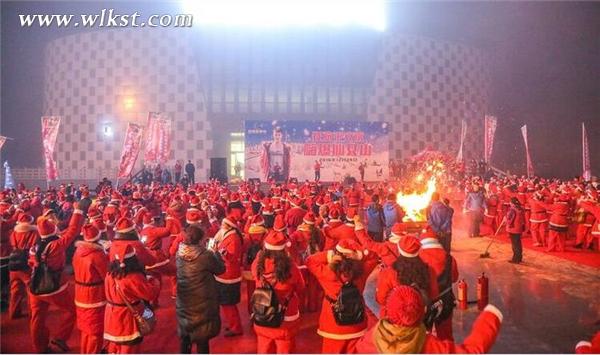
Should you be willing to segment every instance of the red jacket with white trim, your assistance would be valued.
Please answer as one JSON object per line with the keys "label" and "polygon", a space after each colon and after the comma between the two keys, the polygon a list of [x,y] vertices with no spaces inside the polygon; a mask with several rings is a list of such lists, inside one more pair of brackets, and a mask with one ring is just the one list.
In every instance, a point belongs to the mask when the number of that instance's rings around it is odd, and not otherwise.
{"label": "red jacket with white trim", "polygon": [[141,314],[144,309],[143,299],[148,302],[154,299],[161,289],[157,279],[147,279],[145,275],[138,272],[126,274],[123,278],[116,280],[109,273],[105,280],[105,291],[107,303],[105,311],[104,328],[104,339],[110,341],[119,342],[131,341],[141,337],[136,322],[132,314],[127,307],[115,285],[117,283],[127,300],[137,312]]}
{"label": "red jacket with white trim", "polygon": [[[344,282],[349,280],[340,280],[336,274],[329,266],[330,259],[333,255],[333,251],[324,251],[310,255],[306,261],[307,268],[315,277],[323,288],[325,295],[333,299],[336,299]],[[367,317],[360,324],[342,326],[337,324],[334,317],[331,303],[326,299],[324,299],[322,305],[317,333],[326,338],[342,340],[359,338],[366,332],[367,324]],[[364,289],[367,278],[378,262],[374,259],[368,259],[363,262],[363,274],[352,282],[362,292]]]}
{"label": "red jacket with white trim", "polygon": [[215,277],[218,282],[225,283],[227,284],[241,282],[242,257],[243,251],[243,242],[241,234],[235,228],[228,226],[222,226],[215,236],[217,243],[216,249],[220,252],[223,258],[225,266],[225,272]]}
{"label": "red jacket with white trim", "polygon": [[83,241],[78,241],[76,244],[76,250],[73,257],[73,263],[75,287],[75,306],[86,309],[103,307],[106,303],[105,299],[104,282],[108,269],[109,261],[108,256],[102,246],[96,243]]}

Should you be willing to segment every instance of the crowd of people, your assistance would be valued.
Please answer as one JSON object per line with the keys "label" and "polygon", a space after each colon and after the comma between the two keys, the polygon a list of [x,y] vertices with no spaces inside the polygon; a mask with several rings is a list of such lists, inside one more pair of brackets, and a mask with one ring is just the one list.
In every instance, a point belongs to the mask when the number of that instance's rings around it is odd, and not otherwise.
{"label": "crowd of people", "polygon": [[[10,279],[9,316],[12,320],[28,313],[33,350],[38,353],[70,350],[67,341],[76,325],[81,334],[80,353],[139,353],[145,336],[152,331],[161,289],[166,289],[175,301],[160,307],[175,307],[181,353],[190,353],[194,345],[199,353],[210,353],[210,340],[219,334],[233,338],[243,333],[240,311],[250,312],[259,353],[290,353],[295,351],[295,338],[305,313],[320,311],[317,333],[322,337],[321,353],[488,353],[501,329],[502,313],[492,305],[487,305],[473,324],[470,335],[461,342],[454,341],[452,326],[454,299],[452,284],[458,280],[460,264],[452,257],[452,223],[454,211],[443,191],[434,194],[423,227],[415,230],[413,224],[403,222],[404,211],[396,204],[391,185],[298,183],[287,182],[268,186],[246,182],[234,187],[216,182],[194,183],[192,174],[189,185],[157,182],[128,182],[117,189],[103,183],[94,197],[87,186],[64,185],[48,190],[20,188],[3,192],[0,197],[1,247],[3,282]],[[578,246],[598,248],[600,212],[597,182],[513,178],[465,178],[464,209],[469,216],[471,238],[479,236],[480,223],[495,229],[504,225],[513,240],[515,255],[512,262],[521,262],[520,238],[527,233],[549,251],[562,251],[569,233],[575,233]],[[376,324],[369,328],[363,293],[367,277],[379,266],[375,301],[382,307]],[[61,320],[50,330],[46,320],[50,306],[61,309]],[[72,279],[66,272],[70,263],[73,271]]]}

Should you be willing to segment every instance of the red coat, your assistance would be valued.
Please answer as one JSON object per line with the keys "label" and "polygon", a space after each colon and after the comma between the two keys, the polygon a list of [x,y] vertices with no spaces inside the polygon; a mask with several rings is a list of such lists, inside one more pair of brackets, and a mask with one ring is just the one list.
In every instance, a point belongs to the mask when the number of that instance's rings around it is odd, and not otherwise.
{"label": "red coat", "polygon": [[560,202],[560,201],[553,204],[544,204],[547,210],[550,210],[551,212],[549,223],[550,227],[551,226],[562,228],[568,228],[569,224],[570,207],[568,202]]}
{"label": "red coat", "polygon": [[524,210],[520,208],[514,207],[511,205],[507,211],[506,220],[506,231],[510,234],[522,234],[525,229],[525,217]]}
{"label": "red coat", "polygon": [[121,296],[116,289],[115,282],[117,282],[122,292],[135,310],[141,314],[144,309],[144,305],[140,300],[150,301],[156,298],[160,290],[160,286],[156,279],[147,279],[145,275],[141,273],[131,273],[116,281],[109,273],[105,280],[105,291],[107,303],[105,311],[104,326],[104,339],[113,342],[123,342],[135,340],[140,337],[134,317],[126,306]]}
{"label": "red coat", "polygon": [[100,244],[88,242],[80,241],[76,243],[76,250],[73,257],[73,263],[75,287],[75,304],[77,307],[77,324],[79,329],[83,332],[93,334],[101,334],[103,330],[104,318],[104,309],[106,302],[104,287],[104,281],[108,268],[109,263],[108,256]]}
{"label": "red coat", "polygon": [[337,240],[331,237],[330,234],[332,230],[342,225],[343,223],[341,220],[337,219],[330,219],[323,227],[323,233],[325,237],[325,243],[324,250],[329,250],[333,249],[336,245],[337,244]]}
{"label": "red coat", "polygon": [[303,223],[303,219],[307,212],[307,211],[300,207],[294,207],[285,212],[284,220],[288,227],[288,230],[290,233],[296,230],[299,225]]}
{"label": "red coat", "polygon": [[544,223],[548,222],[548,217],[545,205],[543,202],[533,199],[529,199],[528,203],[531,209],[530,222],[533,223]]}
{"label": "red coat", "polygon": [[[392,267],[386,267],[381,270],[378,276],[376,291],[376,302],[381,305],[381,311],[380,313],[381,317],[385,317],[385,303],[389,292],[397,286],[399,286],[397,270]],[[436,298],[439,294],[439,288],[437,282],[437,277],[433,268],[429,267],[430,275],[430,286],[429,298],[432,299]]]}
{"label": "red coat", "polygon": [[581,203],[581,207],[588,212],[592,214],[595,218],[591,233],[597,237],[598,238],[600,238],[600,205],[591,203],[586,201]]}
{"label": "red coat", "polygon": [[[322,305],[317,333],[323,337],[333,339],[343,340],[359,338],[366,332],[367,324],[366,316],[363,322],[353,325],[340,326],[335,321],[332,309],[331,304],[328,300],[324,299]],[[326,296],[336,299],[342,287],[342,281],[338,278],[333,270],[329,266],[329,261],[333,253],[331,250],[312,254],[306,261],[308,269],[320,283]],[[364,271],[360,277],[354,281],[354,285],[362,292],[365,286],[366,279],[377,263],[364,262]]]}
{"label": "red coat", "polygon": [[[441,340],[431,334],[426,334],[425,341],[420,353],[427,354],[444,354],[467,353],[478,353],[476,354],[488,353],[493,345],[500,330],[502,319],[502,315],[495,307],[488,305],[475,321],[473,325],[470,333],[465,339],[462,344],[457,344],[451,340]],[[358,353],[378,353],[377,348],[374,343],[374,326],[361,338],[357,344],[356,349]]]}
{"label": "red coat", "polygon": [[[425,238],[421,240],[422,247],[419,253],[419,258],[433,270],[436,278],[440,276],[444,270],[446,263],[446,257],[447,253],[436,238]],[[458,281],[459,274],[456,259],[451,256],[452,261],[451,266],[451,279],[453,283]],[[445,290],[439,290],[440,292]]]}
{"label": "red coat", "polygon": [[[263,275],[273,287],[280,303],[284,303],[286,299],[289,300],[285,315],[284,321],[289,322],[297,320],[300,316],[299,297],[304,291],[305,287],[305,282],[299,269],[294,262],[291,263],[290,274],[290,279],[283,281],[275,282],[274,274],[275,270],[275,265],[272,259],[265,259],[264,271]],[[256,283],[256,287],[262,287],[262,279],[257,272],[258,261],[262,252],[259,252],[251,267],[253,279]]]}
{"label": "red coat", "polygon": [[[79,235],[84,217],[83,216],[83,211],[79,210],[75,210],[71,218],[68,226],[66,230],[60,234],[58,239],[49,243],[46,248],[46,263],[51,270],[64,270],[66,259],[66,250],[76,237]],[[38,263],[36,259],[37,244],[30,248],[29,263],[30,267],[36,266]],[[61,280],[61,287],[56,291],[53,294],[61,292],[68,286],[68,282],[63,277]]]}
{"label": "red coat", "polygon": [[597,331],[593,338],[592,338],[590,342],[586,341],[581,341],[576,345],[575,349],[575,353],[578,354],[596,354],[600,353],[600,331]]}
{"label": "red coat", "polygon": [[27,251],[32,247],[33,247],[39,236],[36,225],[19,223],[14,227],[13,231],[10,235],[10,246],[14,249],[19,249]]}
{"label": "red coat", "polygon": [[218,239],[216,248],[221,254],[223,258],[226,272],[218,276],[214,276],[216,280],[221,283],[229,284],[241,282],[241,269],[242,265],[243,243],[242,238],[234,228],[222,226],[215,238]]}
{"label": "red coat", "polygon": [[385,242],[377,242],[373,241],[364,229],[357,229],[355,233],[359,241],[363,247],[371,253],[376,254],[386,266],[391,266],[396,260],[399,254],[398,246],[397,244],[400,238],[392,236]]}
{"label": "red coat", "polygon": [[145,266],[148,269],[153,269],[168,264],[170,260],[167,252],[163,250],[163,239],[169,237],[171,234],[171,226],[174,220],[172,219],[168,219],[166,227],[159,227],[152,225],[145,225],[140,234],[140,238],[149,252],[155,259],[155,264]]}

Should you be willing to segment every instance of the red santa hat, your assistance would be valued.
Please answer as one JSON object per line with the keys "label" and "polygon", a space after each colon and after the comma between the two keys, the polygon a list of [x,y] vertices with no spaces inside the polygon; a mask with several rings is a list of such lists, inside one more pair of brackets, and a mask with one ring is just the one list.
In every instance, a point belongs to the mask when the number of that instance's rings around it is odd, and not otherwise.
{"label": "red santa hat", "polygon": [[149,213],[145,213],[142,221],[145,226],[149,226],[154,225],[154,216],[153,216]]}
{"label": "red santa hat", "polygon": [[361,260],[364,256],[368,254],[368,250],[363,250],[360,244],[354,240],[350,239],[341,239],[335,247],[336,251],[351,259]]}
{"label": "red santa hat", "polygon": [[260,193],[256,192],[252,195],[251,202],[254,203],[260,203],[261,201]]}
{"label": "red santa hat", "polygon": [[402,285],[397,287],[390,291],[386,300],[386,317],[389,322],[397,326],[410,327],[414,326],[420,322],[424,315],[425,306],[421,295],[414,287]]}
{"label": "red santa hat", "polygon": [[21,213],[18,218],[17,221],[18,224],[32,224],[34,221],[34,217],[31,215],[27,213]]}
{"label": "red santa hat", "polygon": [[390,238],[392,242],[398,242],[402,236],[406,235],[408,231],[408,225],[405,223],[396,223],[392,226],[391,231]]}
{"label": "red santa hat", "polygon": [[50,219],[43,217],[38,220],[38,221],[37,225],[39,234],[42,239],[44,239],[57,234],[58,233],[58,229],[56,225]]}
{"label": "red santa hat", "polygon": [[134,191],[136,192],[133,192],[132,196],[132,200],[137,201],[141,200],[142,198],[142,196],[140,192],[138,191]]}
{"label": "red santa hat", "polygon": [[203,213],[202,211],[195,208],[191,208],[187,210],[186,215],[186,222],[191,225],[201,223],[201,222],[203,218]]}
{"label": "red santa hat", "polygon": [[265,238],[264,243],[264,249],[269,250],[280,251],[285,249],[286,247],[290,247],[291,243],[287,240],[284,234],[280,232],[273,232],[268,234]]}
{"label": "red santa hat", "polygon": [[273,226],[273,229],[277,232],[281,232],[286,230],[287,228],[287,226],[284,220],[284,216],[282,215],[277,215],[275,218]]}
{"label": "red santa hat", "polygon": [[290,199],[290,204],[294,207],[299,207],[302,203],[302,199],[300,197],[296,196]]}
{"label": "red santa hat", "polygon": [[252,235],[253,234],[263,234],[267,232],[267,230],[264,226],[264,218],[260,215],[255,215],[252,220],[251,224],[248,230],[248,233]]}
{"label": "red santa hat", "polygon": [[200,198],[197,196],[193,196],[190,200],[190,207],[196,207],[196,208],[200,206],[201,202]]}
{"label": "red santa hat", "polygon": [[118,192],[114,191],[111,194],[111,198],[110,203],[117,203],[121,201],[122,201],[122,197]]}
{"label": "red santa hat", "polygon": [[230,198],[228,202],[230,203],[239,202],[240,200],[240,194],[236,192],[232,192]]}
{"label": "red santa hat", "polygon": [[592,338],[591,342],[585,341],[581,341],[576,345],[575,349],[575,353],[580,354],[599,354],[600,352],[600,331],[597,331],[593,338]]}
{"label": "red santa hat", "polygon": [[435,232],[431,227],[432,226],[426,226],[421,232],[420,236],[421,240],[431,238],[437,238],[437,234]]}
{"label": "red santa hat", "polygon": [[263,215],[273,215],[274,212],[273,207],[270,203],[266,205],[263,205],[262,212]]}
{"label": "red santa hat", "polygon": [[416,257],[418,256],[421,245],[420,241],[414,236],[410,235],[405,235],[407,236],[402,237],[398,243],[398,250],[401,255],[408,258]]}
{"label": "red santa hat", "polygon": [[134,257],[136,253],[135,249],[129,244],[124,244],[118,243],[120,244],[113,244],[111,247],[111,254],[115,260],[120,262],[120,266],[121,268],[125,267],[125,260],[129,258]]}
{"label": "red santa hat", "polygon": [[92,242],[96,241],[100,239],[100,230],[95,226],[92,224],[88,223],[82,226],[82,234],[84,241]]}
{"label": "red santa hat", "polygon": [[339,220],[340,216],[340,211],[339,209],[334,207],[335,208],[331,208],[329,212],[330,221]]}
{"label": "red santa hat", "polygon": [[353,208],[351,208],[347,210],[346,217],[347,223],[354,223],[354,218],[356,215],[356,210]]}
{"label": "red santa hat", "polygon": [[306,224],[310,225],[314,225],[316,221],[316,219],[314,213],[310,212],[307,212],[303,218],[303,222]]}
{"label": "red santa hat", "polygon": [[117,233],[124,234],[135,230],[135,225],[132,220],[126,217],[122,217],[116,222],[115,227],[115,232]]}

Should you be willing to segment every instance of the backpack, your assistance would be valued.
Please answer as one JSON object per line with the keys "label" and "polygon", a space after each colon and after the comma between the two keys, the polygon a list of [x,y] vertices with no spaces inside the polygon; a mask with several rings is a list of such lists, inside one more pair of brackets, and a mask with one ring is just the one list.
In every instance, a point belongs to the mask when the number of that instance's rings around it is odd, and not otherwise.
{"label": "backpack", "polygon": [[283,306],[279,301],[273,286],[271,284],[263,278],[263,286],[255,289],[252,295],[250,303],[252,308],[251,319],[256,325],[272,328],[279,328],[284,320],[288,299]]}
{"label": "backpack", "polygon": [[435,299],[428,303],[424,319],[424,323],[428,329],[434,325],[449,318],[450,317],[455,306],[455,297],[452,290],[451,267],[452,269],[452,258],[449,253],[446,256],[444,271],[438,276],[437,280],[440,290],[443,290],[441,294]]}
{"label": "backpack", "polygon": [[29,270],[28,261],[28,250],[18,249],[14,249],[9,256],[9,261],[8,265],[9,271],[25,271]]}
{"label": "backpack", "polygon": [[345,325],[354,325],[363,322],[365,318],[365,310],[363,296],[359,289],[351,282],[345,282],[342,286],[336,300],[326,295],[325,297],[331,304],[334,317],[337,324],[342,326]]}
{"label": "backpack", "polygon": [[50,243],[51,242],[58,239],[58,236],[44,241],[38,244],[38,250],[36,253],[37,266],[34,266],[32,271],[31,278],[29,285],[30,292],[35,295],[43,295],[52,293],[58,290],[61,285],[60,285],[62,270],[55,271],[49,268],[46,261],[47,255],[47,250]]}

